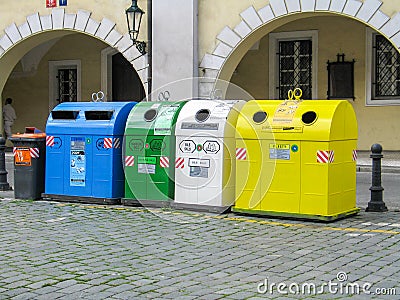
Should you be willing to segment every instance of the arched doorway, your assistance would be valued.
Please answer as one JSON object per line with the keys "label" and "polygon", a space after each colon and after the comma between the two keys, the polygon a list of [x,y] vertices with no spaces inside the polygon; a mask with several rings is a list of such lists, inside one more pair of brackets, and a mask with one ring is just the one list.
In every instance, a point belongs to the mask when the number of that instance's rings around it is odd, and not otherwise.
{"label": "arched doorway", "polygon": [[111,68],[104,74],[101,52],[110,46],[118,54],[119,60],[125,65],[121,72],[130,72],[134,73],[126,84],[136,87],[136,94],[131,93],[130,97],[120,100],[133,100],[140,101],[145,93],[146,71],[146,57],[141,55],[133,45],[128,35],[122,35],[116,28],[115,22],[105,18],[100,23],[90,17],[92,13],[80,10],[75,14],[66,14],[63,9],[51,9],[51,15],[42,16],[38,13],[28,16],[25,24],[12,24],[5,29],[6,35],[1,39],[0,58],[0,71],[3,76],[0,79],[0,90],[3,98],[12,97],[18,117],[13,129],[14,133],[23,131],[25,126],[34,126],[44,130],[46,120],[49,112],[59,101],[91,101],[91,94],[104,88],[102,75],[113,79]]}
{"label": "arched doorway", "polygon": [[[309,39],[316,48],[312,49],[313,63],[313,77],[311,98],[323,100],[327,99],[328,78],[327,61],[334,61],[338,53],[344,53],[349,61],[355,58],[355,100],[349,99],[356,111],[359,127],[359,150],[367,150],[375,142],[382,143],[387,150],[400,150],[400,144],[391,136],[400,134],[400,125],[397,120],[400,113],[400,95],[394,94],[397,88],[396,74],[391,75],[393,83],[388,95],[374,98],[374,86],[381,84],[375,80],[377,69],[387,70],[394,67],[399,44],[400,30],[396,24],[400,18],[397,13],[391,17],[380,11],[380,1],[350,1],[344,2],[334,1],[309,1],[312,5],[306,6],[307,1],[291,1],[277,0],[256,11],[253,6],[240,13],[242,20],[232,29],[226,26],[217,37],[217,46],[212,54],[205,54],[199,68],[207,79],[199,91],[205,91],[205,95],[215,86],[209,84],[212,79],[216,84],[219,79],[227,80],[240,86],[259,99],[269,99],[280,98],[273,92],[277,90],[279,80],[275,67],[279,62],[277,48],[270,49],[272,45],[284,41],[297,42]],[[377,51],[375,42],[380,35],[386,41],[385,48]],[[382,56],[392,57],[378,63],[379,51]]]}

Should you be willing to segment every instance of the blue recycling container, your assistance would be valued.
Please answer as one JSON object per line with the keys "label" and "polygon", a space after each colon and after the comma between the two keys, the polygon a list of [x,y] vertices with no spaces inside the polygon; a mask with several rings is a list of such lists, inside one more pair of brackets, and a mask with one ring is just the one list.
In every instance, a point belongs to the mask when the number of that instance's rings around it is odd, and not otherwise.
{"label": "blue recycling container", "polygon": [[131,110],[137,102],[65,102],[55,107],[48,117],[46,128],[46,156],[45,179],[45,191],[42,195],[43,198],[58,201],[90,203],[117,204],[124,195],[124,180],[122,152],[123,139],[126,121]]}

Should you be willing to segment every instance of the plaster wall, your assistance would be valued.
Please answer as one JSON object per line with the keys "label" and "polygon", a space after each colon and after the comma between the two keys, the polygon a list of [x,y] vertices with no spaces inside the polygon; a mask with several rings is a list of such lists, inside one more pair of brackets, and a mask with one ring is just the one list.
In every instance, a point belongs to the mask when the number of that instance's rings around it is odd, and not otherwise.
{"label": "plaster wall", "polygon": [[153,100],[156,100],[160,92],[168,91],[170,94],[170,100],[176,100],[189,99],[197,95],[197,80],[193,78],[198,77],[198,48],[197,21],[198,5],[197,0],[171,0],[167,1],[163,0],[155,0],[153,3],[153,43],[152,64],[153,76]]}

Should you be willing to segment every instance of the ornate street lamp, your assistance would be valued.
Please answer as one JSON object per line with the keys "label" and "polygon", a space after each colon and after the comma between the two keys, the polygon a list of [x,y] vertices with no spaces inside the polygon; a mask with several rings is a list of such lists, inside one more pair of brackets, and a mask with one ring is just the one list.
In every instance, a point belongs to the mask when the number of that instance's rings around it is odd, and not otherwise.
{"label": "ornate street lamp", "polygon": [[128,29],[129,34],[131,39],[138,50],[141,54],[145,54],[146,52],[145,47],[146,49],[146,43],[143,41],[139,41],[137,40],[141,23],[142,17],[145,12],[139,8],[137,4],[137,0],[132,0],[132,5],[125,11],[127,19]]}

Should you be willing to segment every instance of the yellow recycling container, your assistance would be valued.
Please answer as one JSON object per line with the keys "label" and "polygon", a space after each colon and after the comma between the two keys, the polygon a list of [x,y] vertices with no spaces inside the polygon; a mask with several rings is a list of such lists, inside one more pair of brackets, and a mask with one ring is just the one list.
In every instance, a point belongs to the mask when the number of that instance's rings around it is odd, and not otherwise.
{"label": "yellow recycling container", "polygon": [[287,100],[283,101],[269,100],[253,100],[246,103],[241,112],[237,122],[236,141],[236,184],[234,212],[262,215],[293,217],[329,221],[358,213],[359,209],[356,206],[356,172],[357,122],[352,105],[347,100]]}

